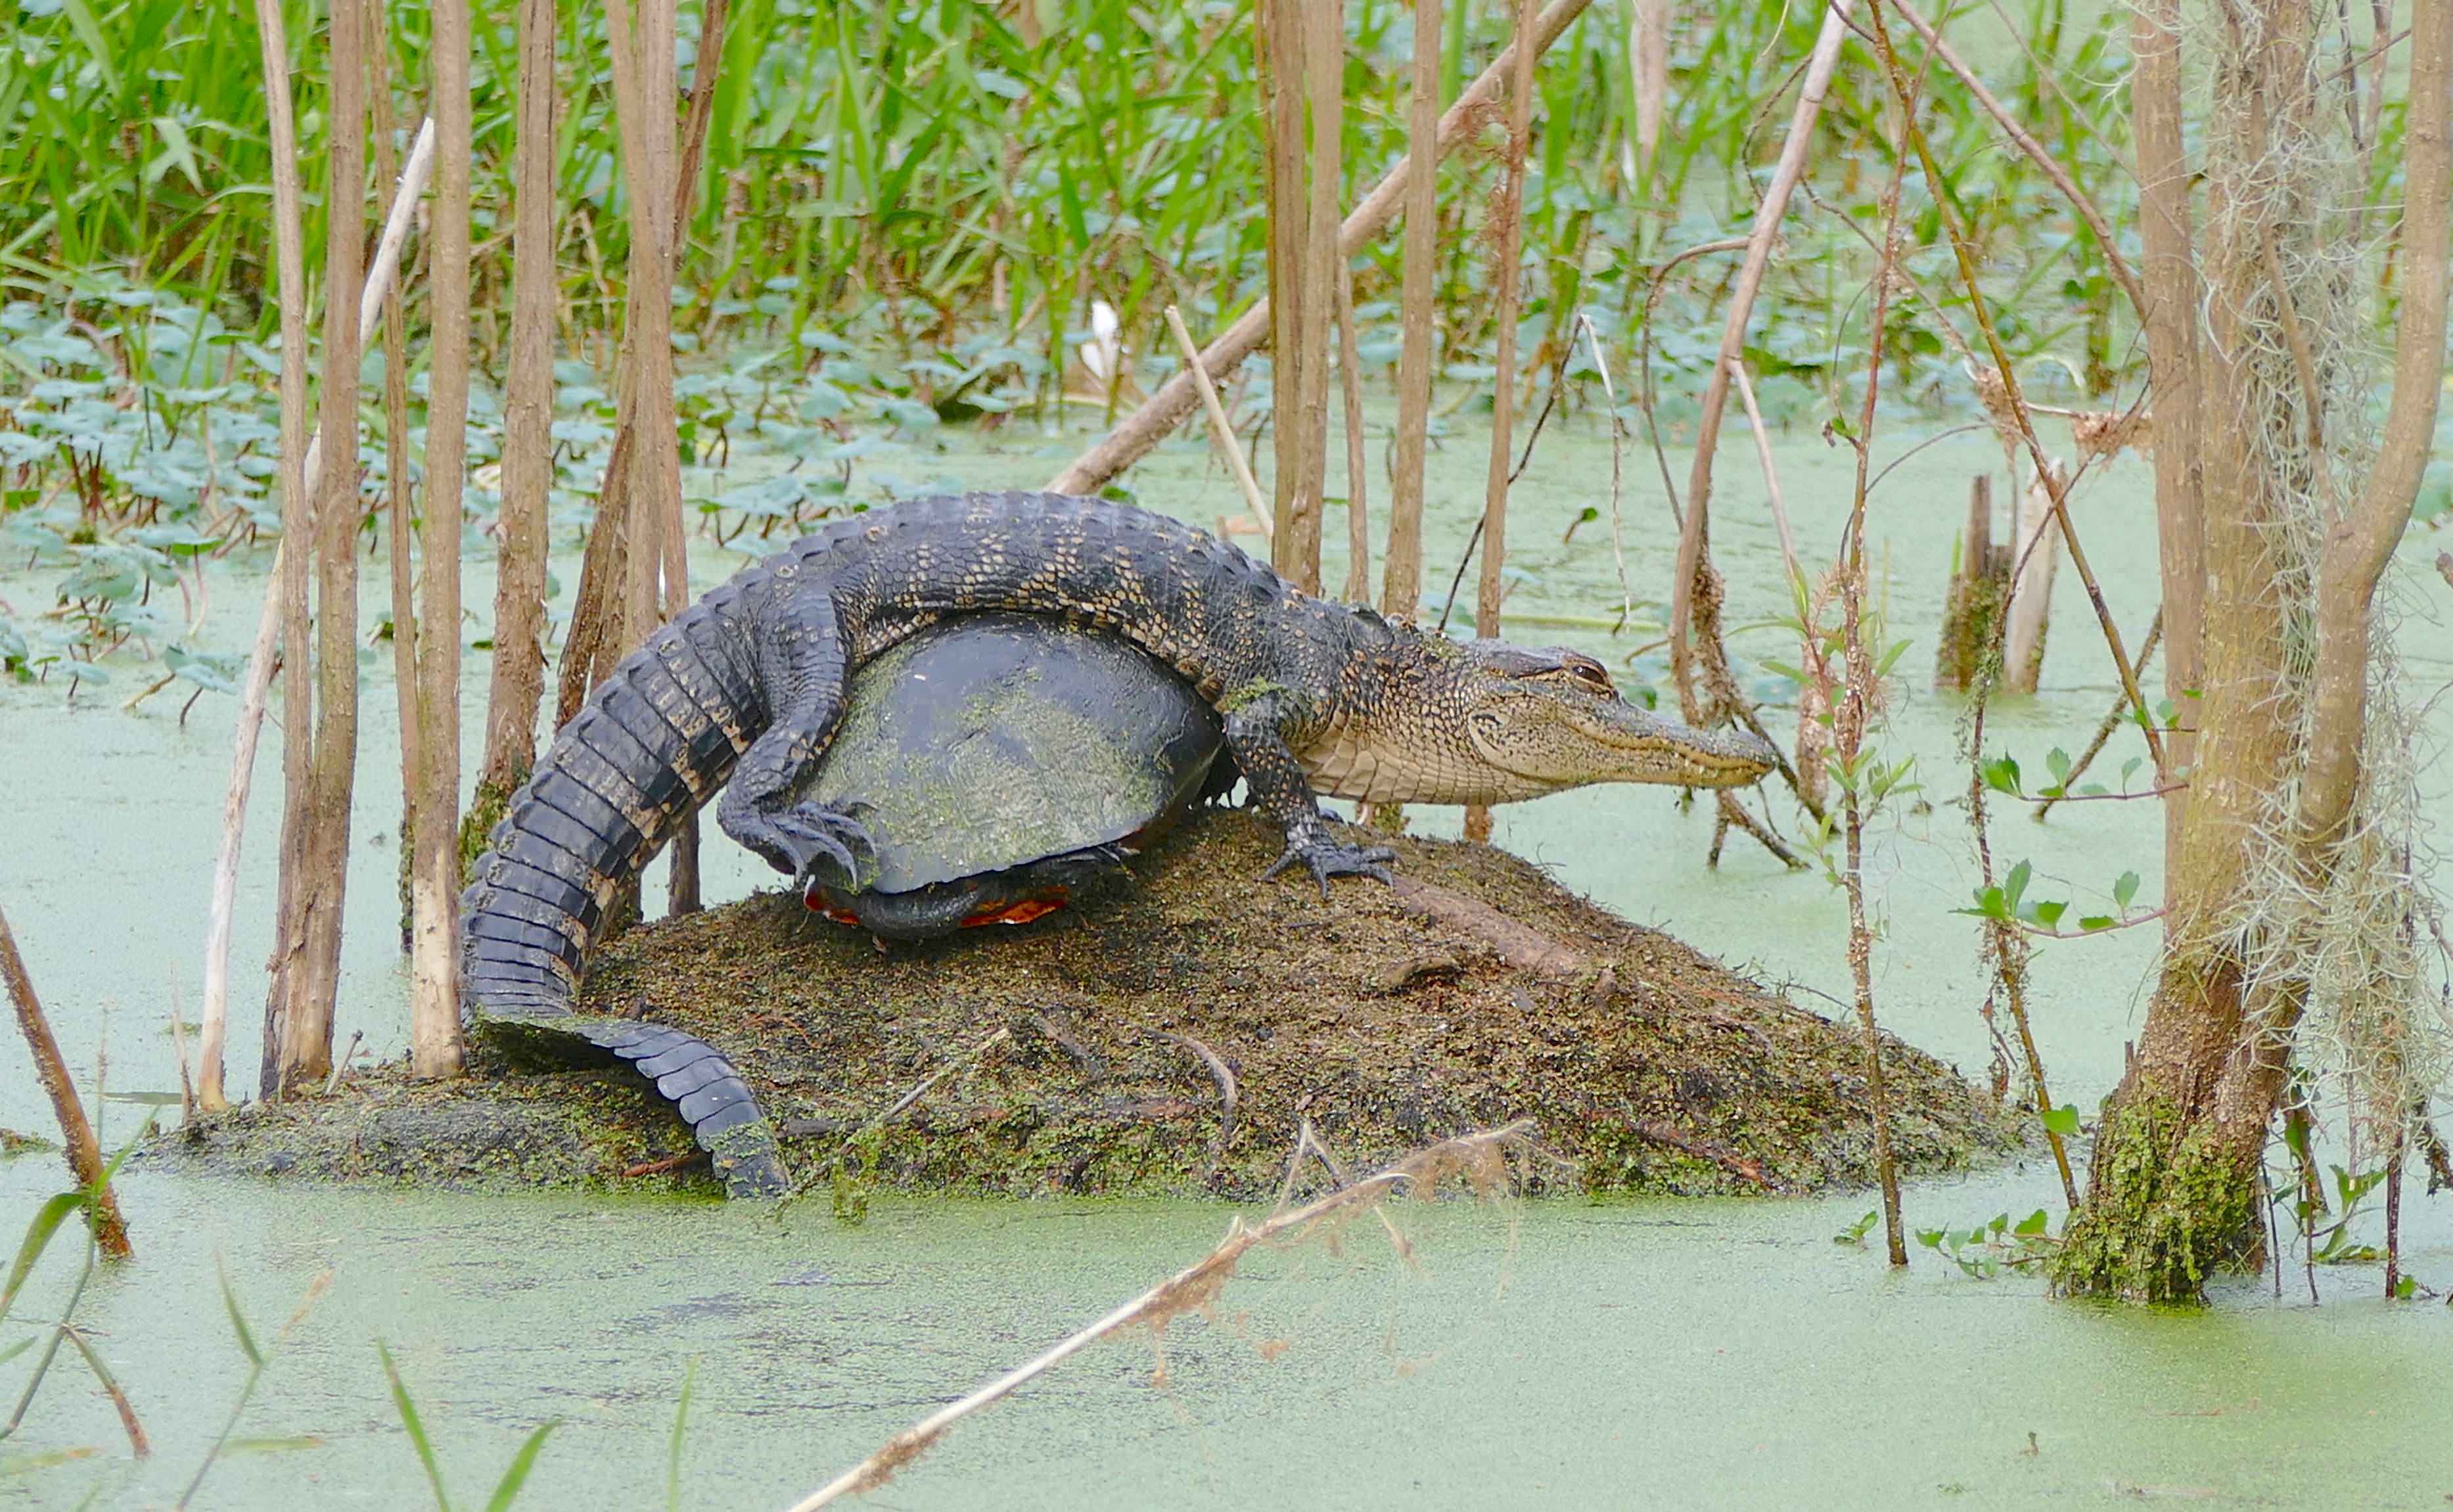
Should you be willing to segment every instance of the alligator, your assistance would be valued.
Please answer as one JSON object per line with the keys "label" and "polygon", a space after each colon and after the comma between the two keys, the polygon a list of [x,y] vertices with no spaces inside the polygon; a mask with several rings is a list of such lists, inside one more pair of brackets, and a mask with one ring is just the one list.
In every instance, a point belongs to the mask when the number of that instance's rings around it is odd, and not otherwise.
{"label": "alligator", "polygon": [[926,498],[844,518],[742,571],[660,628],[601,682],[510,803],[464,897],[464,1015],[496,1042],[540,1049],[589,1044],[631,1064],[675,1104],[734,1196],[780,1195],[789,1184],[773,1129],[734,1067],[704,1041],[652,1022],[574,1012],[574,988],[609,909],[673,831],[720,790],[720,827],[806,889],[828,878],[857,891],[871,846],[855,806],[802,797],[837,727],[854,671],[942,618],[988,610],[1056,617],[1119,637],[1177,672],[1215,709],[1252,804],[1282,829],[1286,845],[1264,880],[1302,865],[1326,895],[1335,875],[1388,879],[1392,850],[1345,838],[1321,812],[1316,794],[1377,803],[1498,804],[1605,781],[1733,787],[1761,778],[1777,758],[1746,732],[1689,729],[1621,699],[1602,664],[1572,651],[1456,640],[1304,592],[1227,543],[1167,517],[1106,500],[1014,491]]}

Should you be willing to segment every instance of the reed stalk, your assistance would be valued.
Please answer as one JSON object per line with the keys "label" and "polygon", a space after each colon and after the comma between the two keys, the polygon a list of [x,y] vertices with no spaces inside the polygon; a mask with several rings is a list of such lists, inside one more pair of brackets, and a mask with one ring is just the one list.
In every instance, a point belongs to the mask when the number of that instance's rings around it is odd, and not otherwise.
{"label": "reed stalk", "polygon": [[[1493,256],[1495,358],[1492,425],[1481,531],[1482,558],[1478,584],[1475,632],[1481,638],[1500,638],[1506,553],[1506,519],[1510,479],[1511,426],[1516,386],[1516,328],[1522,280],[1523,191],[1530,135],[1534,50],[1525,44],[1533,33],[1533,0],[1517,0],[1514,69],[1508,87],[1508,133],[1503,187],[1491,211],[1496,247]],[[1492,832],[1491,814],[1487,806],[1474,805],[1466,807],[1463,829],[1467,840],[1486,844]]]}
{"label": "reed stalk", "polygon": [[5,987],[63,1137],[64,1150],[73,1180],[90,1193],[88,1219],[96,1246],[111,1259],[127,1259],[133,1255],[125,1222],[106,1176],[106,1163],[5,914],[0,912],[0,987]]}
{"label": "reed stalk", "polygon": [[[236,877],[257,742],[273,671],[286,653],[291,666],[304,666],[305,549],[286,547],[278,554],[244,684],[230,782],[225,799],[223,837],[215,869],[209,914],[199,1036],[198,1099],[209,1112],[228,1106],[224,1069],[228,1011],[229,945],[233,922]],[[270,143],[276,279],[281,342],[279,477],[284,542],[304,542],[307,514],[306,329],[307,314],[302,191],[285,21],[279,0],[255,0],[268,134]]]}
{"label": "reed stalk", "polygon": [[[1045,487],[1055,492],[1094,493],[1170,433],[1199,404],[1191,376],[1181,372],[1170,378],[1094,446],[1055,475]],[[1442,113],[1430,150],[1434,158],[1443,157],[1469,139],[1515,70],[1516,44],[1512,42]],[[1409,178],[1408,166],[1424,149],[1414,144],[1346,217],[1340,230],[1339,249],[1348,257],[1359,253],[1397,216]],[[1231,371],[1263,344],[1272,330],[1275,303],[1258,301],[1201,351],[1203,366],[1214,380]],[[1532,45],[1536,55],[1549,48],[1585,10],[1590,0],[1554,0],[1537,15]]]}
{"label": "reed stalk", "polygon": [[1440,18],[1443,0],[1417,0],[1408,121],[1408,150],[1401,181],[1406,224],[1402,290],[1398,414],[1389,523],[1380,609],[1391,618],[1410,620],[1418,610],[1422,579],[1424,482],[1435,340],[1438,209]]}
{"label": "reed stalk", "polygon": [[[552,481],[554,319],[558,291],[555,227],[556,0],[518,0],[510,340],[506,388],[498,561],[485,751],[467,824],[482,830],[532,770],[545,668],[543,645],[548,562],[548,507]],[[463,834],[463,850],[478,836]]]}
{"label": "reed stalk", "polygon": [[[307,675],[306,613],[296,577],[284,584],[292,640],[285,762],[285,808],[282,900],[278,916],[286,925],[266,1004],[260,1094],[269,1099],[322,1081],[330,1065],[357,734],[357,574],[354,543],[360,513],[356,456],[361,292],[368,283],[362,265],[368,102],[365,63],[368,25],[365,0],[333,0],[329,21],[324,337],[320,361],[320,429],[324,449],[342,459],[322,468],[306,534],[289,538],[300,548],[311,542],[314,561],[313,710],[300,697]],[[307,552],[301,548],[293,569],[304,576]]]}
{"label": "reed stalk", "polygon": [[1346,512],[1349,563],[1342,596],[1349,604],[1369,605],[1368,464],[1365,414],[1361,393],[1360,363],[1353,308],[1351,269],[1341,260],[1337,279],[1337,328],[1347,484]]}
{"label": "reed stalk", "polygon": [[[305,336],[293,342],[285,337],[282,377],[283,432],[284,544],[277,550],[241,691],[230,782],[226,797],[221,843],[213,876],[204,977],[205,996],[199,1032],[199,1102],[209,1112],[227,1108],[223,1065],[227,1032],[229,962],[238,870],[256,751],[272,679],[286,666],[306,666],[303,651],[290,661],[291,563],[303,575],[307,564],[305,525],[291,522],[289,501],[299,500],[301,511],[322,485],[321,431],[306,432],[304,386]],[[422,125],[401,174],[359,308],[359,344],[371,340],[384,311],[384,292],[393,288],[408,229],[432,165],[434,129],[430,119]],[[299,477],[289,476],[290,352],[299,353],[297,413],[301,434]],[[277,11],[267,38],[268,57],[282,48]],[[285,70],[273,91],[285,103],[289,97]],[[286,170],[293,195],[298,188],[294,160]],[[302,288],[298,315],[303,328],[305,311]],[[285,278],[283,301],[287,312],[289,281]],[[285,816],[284,856],[289,853]]]}
{"label": "reed stalk", "polygon": [[431,317],[420,604],[423,631],[417,640],[418,791],[412,888],[414,940],[410,1005],[410,1073],[423,1079],[454,1075],[463,1064],[458,1000],[460,553],[470,353],[470,233],[472,133],[469,67],[471,46],[469,0],[433,0],[430,52],[438,164],[429,258]]}

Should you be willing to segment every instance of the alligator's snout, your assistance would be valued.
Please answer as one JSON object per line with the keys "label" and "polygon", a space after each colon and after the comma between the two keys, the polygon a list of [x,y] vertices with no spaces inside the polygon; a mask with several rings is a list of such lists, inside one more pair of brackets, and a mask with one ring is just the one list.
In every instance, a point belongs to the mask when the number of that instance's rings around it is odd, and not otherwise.
{"label": "alligator's snout", "polygon": [[1778,766],[1777,754],[1766,741],[1741,728],[1699,729],[1631,705],[1620,704],[1580,722],[1596,746],[1609,753],[1608,759],[1595,764],[1603,768],[1602,779],[1707,787],[1735,787],[1754,783]]}
{"label": "alligator's snout", "polygon": [[1668,727],[1665,742],[1683,776],[1675,779],[1698,786],[1722,787],[1746,786],[1760,780],[1778,766],[1778,754],[1769,743],[1748,730],[1735,728],[1707,731],[1662,721]]}

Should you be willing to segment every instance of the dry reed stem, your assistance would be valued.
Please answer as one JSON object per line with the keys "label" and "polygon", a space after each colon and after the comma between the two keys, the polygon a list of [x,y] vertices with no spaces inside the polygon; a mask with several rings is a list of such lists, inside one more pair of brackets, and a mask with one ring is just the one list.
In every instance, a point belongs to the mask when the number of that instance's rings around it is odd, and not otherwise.
{"label": "dry reed stem", "polygon": [[[1673,576],[1668,631],[1672,671],[1684,716],[1692,724],[1711,726],[1735,718],[1771,744],[1736,685],[1720,627],[1721,583],[1709,557],[1708,529],[1710,487],[1719,434],[1733,376],[1731,365],[1743,354],[1745,328],[1790,198],[1803,176],[1806,151],[1845,36],[1852,0],[1828,0],[1781,154],[1748,233],[1725,324],[1720,351],[1701,401],[1685,507],[1680,518],[1679,545]],[[1732,792],[1723,788],[1715,793],[1716,823],[1709,854],[1715,865],[1727,828],[1743,829],[1793,869],[1804,862],[1743,808]],[[1803,800],[1808,789],[1785,756],[1780,759],[1784,777]]]}
{"label": "dry reed stem", "polygon": [[1211,1142],[1208,1157],[1199,1180],[1201,1186],[1207,1187],[1214,1182],[1218,1167],[1236,1129],[1240,1104],[1240,1089],[1236,1079],[1225,1059],[1207,1044],[1189,1035],[1165,1030],[1151,1030],[1154,1036],[1173,1043],[1190,1051],[1204,1063],[1220,1091],[1221,1108],[1219,1127]]}
{"label": "dry reed stem", "polygon": [[[277,548],[242,687],[229,786],[226,792],[222,838],[212,880],[199,1037],[198,1101],[208,1112],[228,1107],[224,1077],[229,955],[237,877],[254,762],[272,679],[286,660],[282,647],[289,562],[304,564],[304,554],[289,551],[290,526],[285,505],[284,541]],[[433,126],[424,122],[404,167],[360,308],[361,343],[371,338],[384,308],[383,291],[394,287],[404,240],[432,163]],[[287,73],[280,76],[276,112],[275,220],[296,212],[281,209],[283,178],[296,193],[294,158],[280,159],[277,147],[286,127]],[[302,442],[303,472],[294,488],[303,504],[321,484],[320,429]],[[286,360],[282,379],[285,427],[288,421],[289,376]],[[285,335],[284,350],[305,352],[303,333],[294,344]],[[278,17],[265,46],[269,50],[280,43]],[[304,378],[302,354],[299,399],[303,429]],[[284,466],[285,500],[293,484]],[[304,296],[301,291],[299,316],[303,327]],[[286,226],[276,242],[287,245]]]}
{"label": "dry reed stem", "polygon": [[1306,247],[1304,227],[1309,205],[1304,193],[1303,52],[1302,0],[1256,0],[1254,15],[1256,49],[1262,78],[1270,346],[1273,527],[1269,532],[1272,565],[1288,575],[1305,473],[1304,369],[1310,354],[1305,340],[1304,278]]}
{"label": "dry reed stem", "polygon": [[1672,588],[1668,632],[1673,672],[1684,716],[1692,725],[1718,725],[1740,703],[1718,627],[1718,587],[1709,560],[1708,525],[1712,471],[1734,364],[1743,353],[1746,326],[1767,268],[1777,231],[1805,168],[1806,152],[1847,31],[1847,15],[1854,0],[1825,0],[1825,10],[1780,158],[1754,218],[1725,321],[1719,353],[1701,402]]}
{"label": "dry reed stem", "polygon": [[1667,102],[1668,62],[1674,14],[1674,0],[1636,0],[1631,60],[1636,104],[1636,145],[1645,169],[1648,170],[1654,160]]}
{"label": "dry reed stem", "polygon": [[458,1004],[461,546],[469,379],[472,127],[469,73],[471,46],[469,0],[432,0],[430,46],[438,165],[429,251],[429,373],[419,609],[424,632],[416,639],[418,739],[413,871],[409,1068],[415,1078],[456,1075],[463,1062]]}
{"label": "dry reed stem", "polygon": [[911,1087],[884,1110],[865,1122],[844,1140],[821,1170],[831,1170],[850,1152],[861,1139],[890,1123],[947,1077],[974,1064],[1011,1037],[1010,1027],[1001,1027],[986,1037],[968,1051],[954,1057]]}
{"label": "dry reed stem", "polygon": [[94,1195],[88,1215],[94,1241],[102,1252],[112,1259],[128,1259],[133,1251],[112,1189],[103,1182],[106,1164],[56,1041],[44,1013],[5,913],[0,913],[0,984],[12,1003],[21,1030],[63,1135],[64,1151],[72,1178]]}
{"label": "dry reed stem", "polygon": [[[1845,685],[1833,711],[1832,747],[1841,770],[1858,770],[1867,727],[1880,694],[1880,676],[1865,633],[1864,614],[1866,587],[1865,540],[1871,454],[1889,303],[1894,284],[1889,272],[1899,258],[1899,214],[1906,160],[1897,141],[1911,129],[1922,93],[1922,78],[1916,90],[1900,88],[1892,169],[1882,199],[1884,223],[1868,340],[1867,376],[1853,446],[1855,456],[1853,493],[1840,574]],[[1842,877],[1848,913],[1846,956],[1852,978],[1856,1016],[1865,1040],[1871,1121],[1888,1263],[1896,1269],[1906,1265],[1898,1181],[1871,979],[1872,933],[1865,909],[1863,834],[1866,816],[1862,776],[1842,786],[1845,863]],[[1690,508],[1700,516],[1704,502],[1697,496]]]}
{"label": "dry reed stem", "polygon": [[1631,587],[1625,565],[1623,524],[1625,423],[1619,412],[1611,372],[1596,328],[1588,312],[1578,312],[1577,321],[1601,383],[1609,417],[1611,440],[1610,527],[1614,567],[1622,594],[1619,624],[1622,628],[1633,618]]}
{"label": "dry reed stem", "polygon": [[1462,1175],[1478,1195],[1491,1195],[1506,1186],[1506,1154],[1529,1141],[1532,1124],[1524,1120],[1497,1129],[1467,1134],[1428,1146],[1348,1186],[1249,1226],[1236,1218],[1225,1239],[1207,1256],[987,1384],[921,1419],[816,1492],[794,1503],[788,1512],[813,1512],[848,1495],[863,1495],[884,1486],[894,1475],[927,1452],[954,1423],[1007,1397],[1091,1344],[1128,1328],[1147,1326],[1157,1341],[1175,1318],[1211,1307],[1247,1251],[1264,1244],[1300,1242],[1320,1226],[1346,1222],[1406,1185],[1426,1194],[1444,1180]]}
{"label": "dry reed stem", "polygon": [[[1802,610],[1799,667],[1806,669],[1821,667],[1824,657],[1810,588],[1798,556],[1764,420],[1742,357],[1735,363],[1732,377],[1748,420],[1789,579]],[[1801,804],[1819,821],[1825,816],[1825,783],[1823,763],[1830,744],[1825,679],[1811,675],[1800,686],[1796,743],[1791,786]],[[1716,826],[1728,824],[1726,805],[1716,813]],[[1716,826],[1715,852],[1720,839]]]}
{"label": "dry reed stem", "polygon": [[1215,445],[1239,487],[1252,518],[1258,523],[1265,538],[1274,533],[1274,515],[1236,439],[1236,435],[1176,305],[1168,304],[1164,310],[1165,319],[1195,381]]}
{"label": "dry reed stem", "polygon": [[[1163,385],[1092,448],[1053,477],[1046,487],[1052,492],[1092,493],[1145,454],[1192,411],[1198,402],[1189,375],[1179,373]],[[1470,138],[1514,68],[1513,43],[1459,94],[1440,119],[1431,150],[1433,157],[1444,156]],[[1340,228],[1338,248],[1345,256],[1361,252],[1397,214],[1410,179],[1409,165],[1422,154],[1419,148],[1396,164],[1350,211]],[[1257,302],[1202,350],[1203,363],[1213,376],[1226,374],[1260,347],[1271,328],[1273,304]],[[1535,20],[1534,51],[1546,50],[1584,12],[1590,0],[1554,0]]]}
{"label": "dry reed stem", "polygon": [[1308,122],[1305,159],[1309,199],[1302,221],[1303,251],[1299,338],[1303,347],[1301,421],[1303,452],[1295,532],[1291,539],[1272,542],[1273,550],[1290,555],[1295,571],[1288,575],[1297,587],[1313,593],[1321,592],[1321,559],[1325,522],[1331,356],[1337,327],[1338,290],[1344,260],[1340,252],[1345,42],[1344,0],[1299,0],[1303,28],[1302,60]]}
{"label": "dry reed stem", "polygon": [[1793,585],[1805,583],[1764,421],[1742,356],[1734,361],[1732,378],[1749,423],[1759,465],[1765,478],[1768,506],[1776,526],[1785,566]]}
{"label": "dry reed stem", "polygon": [[[629,498],[643,466],[639,456],[641,438],[663,434],[672,468],[670,493],[679,511],[677,435],[669,419],[660,427],[640,408],[648,399],[638,387],[637,339],[627,320],[615,363],[616,420],[557,679],[556,726],[575,716],[588,690],[645,635],[656,610],[655,569],[671,560],[656,533],[639,537],[632,517],[652,521]],[[672,204],[671,234],[665,249],[668,288],[683,226],[688,224],[712,107],[701,109],[694,81],[688,142],[681,148],[679,166],[668,160],[665,191]],[[648,142],[631,136],[654,125],[640,118],[638,55],[618,45],[609,50],[626,168],[648,157]],[[632,36],[628,0],[612,0],[608,9],[616,38]],[[661,314],[667,331],[662,408],[670,411],[669,309]],[[629,560],[640,539],[650,559],[644,567]],[[634,187],[633,220],[653,229],[654,218],[639,219]],[[671,4],[662,0],[663,20],[668,33]],[[723,19],[722,11],[710,10],[707,27]],[[707,55],[710,70],[721,55],[712,49]],[[666,159],[672,158],[668,129]],[[712,71],[702,79],[712,90]],[[643,22],[658,19],[643,10]],[[694,819],[683,835],[694,834]],[[625,626],[639,627],[630,638]]]}
{"label": "dry reed stem", "polygon": [[[330,10],[323,332],[319,400],[323,446],[340,452],[340,460],[322,468],[307,536],[290,544],[314,547],[312,737],[306,690],[305,604],[292,596],[285,608],[301,644],[291,648],[285,746],[285,808],[280,920],[284,926],[264,1007],[265,1044],[259,1069],[260,1094],[270,1099],[329,1070],[336,1003],[358,728],[356,531],[360,517],[357,414],[364,294],[373,283],[362,264],[369,99],[364,67],[372,12],[369,0],[335,0]],[[301,550],[288,588],[300,588],[307,561]]]}
{"label": "dry reed stem", "polygon": [[537,714],[546,666],[543,645],[548,541],[547,514],[552,479],[553,325],[557,293],[554,227],[554,84],[555,0],[518,0],[514,202],[512,208],[511,331],[506,387],[497,578],[486,740],[479,783],[506,796],[525,781],[534,765]]}
{"label": "dry reed stem", "polygon": [[[1411,621],[1419,606],[1423,567],[1422,514],[1436,320],[1438,140],[1440,133],[1439,78],[1443,0],[1417,0],[1408,116],[1408,154],[1402,167],[1401,187],[1406,223],[1401,297],[1401,348],[1398,380],[1398,415],[1388,533],[1380,608],[1388,617]],[[1385,806],[1392,822],[1395,806]]]}
{"label": "dry reed stem", "polygon": [[1348,603],[1366,606],[1370,603],[1366,436],[1361,389],[1360,362],[1353,309],[1351,267],[1341,258],[1337,273],[1336,308],[1340,375],[1347,480],[1348,571],[1342,596]]}
{"label": "dry reed stem", "polygon": [[[420,739],[424,729],[416,667],[418,612],[414,597],[409,442],[409,437],[406,299],[396,280],[369,280],[383,286],[385,486],[381,508],[385,517],[401,790],[400,852],[402,872],[404,951],[413,946],[414,839],[421,770]],[[378,103],[376,128],[372,134],[377,182],[397,182],[400,170],[390,123],[393,88],[390,73],[391,47],[384,32],[385,14],[379,6],[374,13],[377,34],[369,61],[369,85]]]}
{"label": "dry reed stem", "polygon": [[[1516,324],[1521,293],[1522,204],[1530,132],[1534,49],[1524,44],[1533,31],[1534,0],[1516,0],[1512,70],[1507,88],[1507,142],[1503,181],[1490,216],[1496,232],[1493,265],[1497,297],[1493,314],[1496,371],[1484,511],[1478,532],[1482,554],[1477,588],[1475,634],[1480,638],[1498,639],[1502,633],[1506,510],[1510,482],[1509,453],[1516,384]],[[1468,842],[1487,843],[1493,830],[1489,806],[1469,804],[1465,810],[1463,832]]]}

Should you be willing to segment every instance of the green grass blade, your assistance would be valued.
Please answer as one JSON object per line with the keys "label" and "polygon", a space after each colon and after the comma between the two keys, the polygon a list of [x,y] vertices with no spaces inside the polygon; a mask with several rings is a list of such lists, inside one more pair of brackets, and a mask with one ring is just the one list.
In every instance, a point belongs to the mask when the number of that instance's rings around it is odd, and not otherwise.
{"label": "green grass blade", "polygon": [[44,1204],[29,1225],[4,1285],[0,1285],[0,1315],[5,1315],[18,1291],[61,1224],[70,1214],[88,1204],[88,1194],[82,1189],[56,1194]]}
{"label": "green grass blade", "polygon": [[244,1315],[226,1268],[217,1260],[217,1270],[223,1298],[240,1347],[252,1365],[260,1369],[265,1363],[265,1358]]}
{"label": "green grass blade", "polygon": [[666,1497],[668,1512],[680,1512],[680,1476],[683,1449],[698,1359],[693,1355],[687,1363],[668,1447]]}
{"label": "green grass blade", "polygon": [[488,1503],[488,1512],[508,1512],[524,1485],[547,1439],[562,1421],[553,1418],[542,1423],[529,1435],[508,1466]]}
{"label": "green grass blade", "polygon": [[94,63],[108,91],[115,96],[120,90],[120,77],[111,58],[111,51],[85,0],[66,0],[63,9],[72,29],[90,52]]}
{"label": "green grass blade", "polygon": [[429,1482],[439,1512],[449,1512],[450,1505],[435,1453],[403,1379],[387,1346],[378,1341],[377,1349],[398,1411]]}

